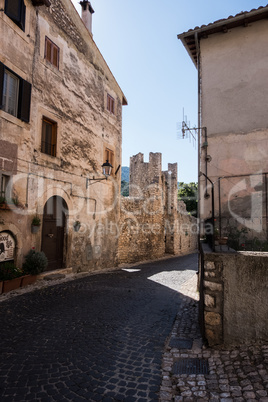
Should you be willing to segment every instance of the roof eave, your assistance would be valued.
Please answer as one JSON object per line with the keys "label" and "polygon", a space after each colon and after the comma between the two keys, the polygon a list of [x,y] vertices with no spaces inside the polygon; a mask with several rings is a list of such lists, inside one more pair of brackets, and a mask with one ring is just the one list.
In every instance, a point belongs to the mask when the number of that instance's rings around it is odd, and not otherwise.
{"label": "roof eave", "polygon": [[201,35],[205,36],[213,34],[220,32],[225,32],[229,29],[234,28],[240,26],[245,22],[249,23],[257,21],[268,17],[268,6],[264,7],[260,7],[259,9],[248,12],[241,13],[236,16],[221,20],[207,25],[202,27],[198,27],[192,30],[177,35],[178,39],[180,39],[185,47],[196,67],[197,65],[197,60],[193,53],[197,54],[196,53],[195,45],[193,45],[191,49],[189,46],[189,42],[195,38],[196,35],[198,39]]}

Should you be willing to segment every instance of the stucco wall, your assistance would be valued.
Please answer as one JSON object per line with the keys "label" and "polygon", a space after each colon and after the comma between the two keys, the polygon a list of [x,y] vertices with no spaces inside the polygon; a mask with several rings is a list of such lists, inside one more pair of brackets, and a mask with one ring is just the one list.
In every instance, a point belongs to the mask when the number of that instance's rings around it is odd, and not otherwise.
{"label": "stucco wall", "polygon": [[[266,21],[262,20],[243,26],[227,30],[227,32],[217,33],[201,39],[200,43],[201,55],[201,67],[200,71],[202,88],[201,99],[202,127],[207,127],[207,145],[205,139],[204,131],[202,132],[201,147],[201,171],[206,174],[214,182],[215,200],[215,215],[217,220],[222,213],[227,219],[232,218],[244,227],[253,229],[251,237],[266,237],[266,207],[261,207],[267,200],[267,176],[256,178],[250,175],[268,172],[268,162],[267,158],[268,146],[268,117],[266,111],[266,101],[268,90],[264,84],[266,80],[266,69],[268,50],[265,45],[268,32]],[[212,210],[211,201],[211,185],[201,176],[200,181],[200,190],[201,198],[200,207],[201,219],[211,217]],[[257,185],[260,196],[262,200],[256,208],[256,195],[251,195]],[[206,190],[207,184],[210,198],[204,197]],[[227,229],[231,222],[226,222],[223,229]],[[255,226],[250,223],[256,219]],[[250,218],[249,222],[242,221]],[[219,179],[221,188],[219,193]],[[262,183],[262,190],[258,182]]]}
{"label": "stucco wall", "polygon": [[246,252],[232,253],[228,252],[224,253],[212,253],[206,245],[203,245],[202,258],[202,269],[203,281],[201,281],[201,302],[204,306],[203,318],[204,326],[204,334],[210,346],[221,345],[232,345],[263,340],[268,341],[268,316],[267,295],[268,289],[267,285],[268,281],[268,255],[265,253],[252,253]]}

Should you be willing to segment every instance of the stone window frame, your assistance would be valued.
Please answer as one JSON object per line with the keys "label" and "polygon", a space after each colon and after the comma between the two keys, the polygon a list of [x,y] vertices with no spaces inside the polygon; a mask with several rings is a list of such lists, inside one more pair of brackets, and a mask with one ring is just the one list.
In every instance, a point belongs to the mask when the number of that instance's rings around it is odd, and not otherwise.
{"label": "stone window frame", "polygon": [[[1,62],[0,63],[0,109],[12,116],[21,120],[24,122],[29,123],[30,121],[31,97],[31,84],[25,80],[19,75],[14,71]],[[5,79],[7,75],[13,77],[14,77],[18,80],[16,100],[16,105],[14,113],[12,113],[6,109],[6,102],[4,105],[4,97]]]}

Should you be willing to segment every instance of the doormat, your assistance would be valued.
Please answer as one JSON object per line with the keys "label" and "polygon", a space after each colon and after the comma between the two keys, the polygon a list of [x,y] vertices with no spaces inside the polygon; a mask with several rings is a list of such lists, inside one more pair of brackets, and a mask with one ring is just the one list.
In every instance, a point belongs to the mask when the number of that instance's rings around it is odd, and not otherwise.
{"label": "doormat", "polygon": [[209,373],[209,369],[208,360],[204,359],[192,358],[184,358],[176,361],[173,366],[172,371],[174,375],[185,374],[189,375],[192,374],[207,374]]}
{"label": "doormat", "polygon": [[184,349],[192,349],[193,341],[189,339],[184,339],[172,338],[169,343],[169,345],[171,348]]}

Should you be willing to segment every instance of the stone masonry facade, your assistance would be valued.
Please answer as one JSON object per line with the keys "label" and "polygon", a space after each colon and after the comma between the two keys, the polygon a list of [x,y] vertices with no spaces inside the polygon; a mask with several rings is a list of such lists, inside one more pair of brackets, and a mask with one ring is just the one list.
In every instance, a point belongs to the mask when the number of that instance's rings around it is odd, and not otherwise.
{"label": "stone masonry facade", "polygon": [[267,341],[268,327],[267,300],[267,289],[268,273],[267,269],[268,259],[267,253],[257,252],[236,252],[227,249],[227,246],[222,246],[218,253],[212,253],[207,244],[202,244],[201,256],[200,283],[200,314],[203,330],[203,335],[207,340],[209,346],[219,346],[224,345],[228,347],[234,345],[251,342]]}
{"label": "stone masonry facade", "polygon": [[[114,174],[121,164],[122,132],[122,108],[127,102],[121,89],[88,30],[70,0],[31,1],[25,0],[25,18],[21,27],[16,24],[4,0],[0,0],[0,36],[6,39],[2,42],[0,56],[0,183],[9,183],[1,186],[1,194],[8,205],[0,208],[0,233],[11,236],[15,243],[14,262],[18,267],[22,266],[26,254],[32,249],[44,252],[49,260],[48,269],[70,268],[91,271],[116,265],[117,236],[109,236],[103,231],[95,231],[95,228],[104,227],[107,221],[111,224],[118,225],[120,212],[117,200],[120,189],[120,174]],[[15,80],[19,92],[17,110],[10,112],[3,101],[3,83],[7,78]],[[100,167],[108,158],[114,168],[110,179],[105,181]],[[38,232],[31,232],[32,221],[36,214],[41,222]],[[79,231],[74,230],[76,221],[82,226]],[[53,49],[53,60],[49,50]],[[108,99],[113,101],[111,109]]]}
{"label": "stone masonry facade", "polygon": [[118,247],[118,263],[131,263],[139,261],[153,259],[162,257],[166,254],[179,255],[189,253],[197,249],[197,230],[196,219],[188,214],[184,203],[177,200],[177,164],[168,164],[168,170],[162,173],[162,157],[161,153],[150,153],[149,158],[149,163],[145,163],[143,154],[140,153],[130,158],[130,172],[129,197],[121,197],[120,233]]}

